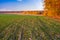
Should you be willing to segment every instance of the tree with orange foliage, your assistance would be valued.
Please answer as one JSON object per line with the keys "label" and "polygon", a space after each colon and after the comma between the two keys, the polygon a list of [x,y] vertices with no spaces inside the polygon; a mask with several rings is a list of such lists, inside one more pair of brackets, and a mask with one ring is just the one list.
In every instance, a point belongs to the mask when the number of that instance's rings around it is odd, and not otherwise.
{"label": "tree with orange foliage", "polygon": [[55,16],[59,15],[60,17],[60,1],[58,0],[44,0],[45,4],[45,13],[44,11],[45,15],[51,16]]}

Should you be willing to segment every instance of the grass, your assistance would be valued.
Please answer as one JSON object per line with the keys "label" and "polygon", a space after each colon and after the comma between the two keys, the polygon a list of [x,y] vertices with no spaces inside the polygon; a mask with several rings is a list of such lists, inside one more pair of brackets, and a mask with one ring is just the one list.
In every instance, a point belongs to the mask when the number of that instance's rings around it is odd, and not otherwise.
{"label": "grass", "polygon": [[51,18],[43,16],[36,16],[22,15],[13,15],[9,14],[11,15],[7,14],[0,14],[0,40],[60,40],[60,22],[57,21]]}

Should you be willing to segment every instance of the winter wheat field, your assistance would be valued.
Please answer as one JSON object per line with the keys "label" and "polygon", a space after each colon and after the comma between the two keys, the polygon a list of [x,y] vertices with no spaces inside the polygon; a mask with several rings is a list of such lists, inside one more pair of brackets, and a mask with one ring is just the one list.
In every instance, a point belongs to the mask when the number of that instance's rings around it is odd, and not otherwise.
{"label": "winter wheat field", "polygon": [[13,15],[9,14],[0,14],[0,40],[60,40],[60,22],[52,18],[47,17],[43,16],[33,16],[29,15],[31,16],[27,15],[15,15],[11,14]]}

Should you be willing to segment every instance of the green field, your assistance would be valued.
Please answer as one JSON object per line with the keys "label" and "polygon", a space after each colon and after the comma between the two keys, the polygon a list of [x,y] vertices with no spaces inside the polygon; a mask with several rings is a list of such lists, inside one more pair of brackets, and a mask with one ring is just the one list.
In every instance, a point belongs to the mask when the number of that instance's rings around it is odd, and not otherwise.
{"label": "green field", "polygon": [[48,17],[40,16],[36,16],[22,15],[14,15],[4,14],[0,14],[0,40],[60,40],[60,22],[59,22],[54,19]]}

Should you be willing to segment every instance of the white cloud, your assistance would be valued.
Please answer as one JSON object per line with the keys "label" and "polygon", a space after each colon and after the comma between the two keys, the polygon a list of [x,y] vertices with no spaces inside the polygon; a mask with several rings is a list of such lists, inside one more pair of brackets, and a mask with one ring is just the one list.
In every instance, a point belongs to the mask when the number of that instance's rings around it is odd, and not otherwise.
{"label": "white cloud", "polygon": [[9,10],[4,8],[5,9],[0,9],[0,11],[11,11],[13,10]]}

